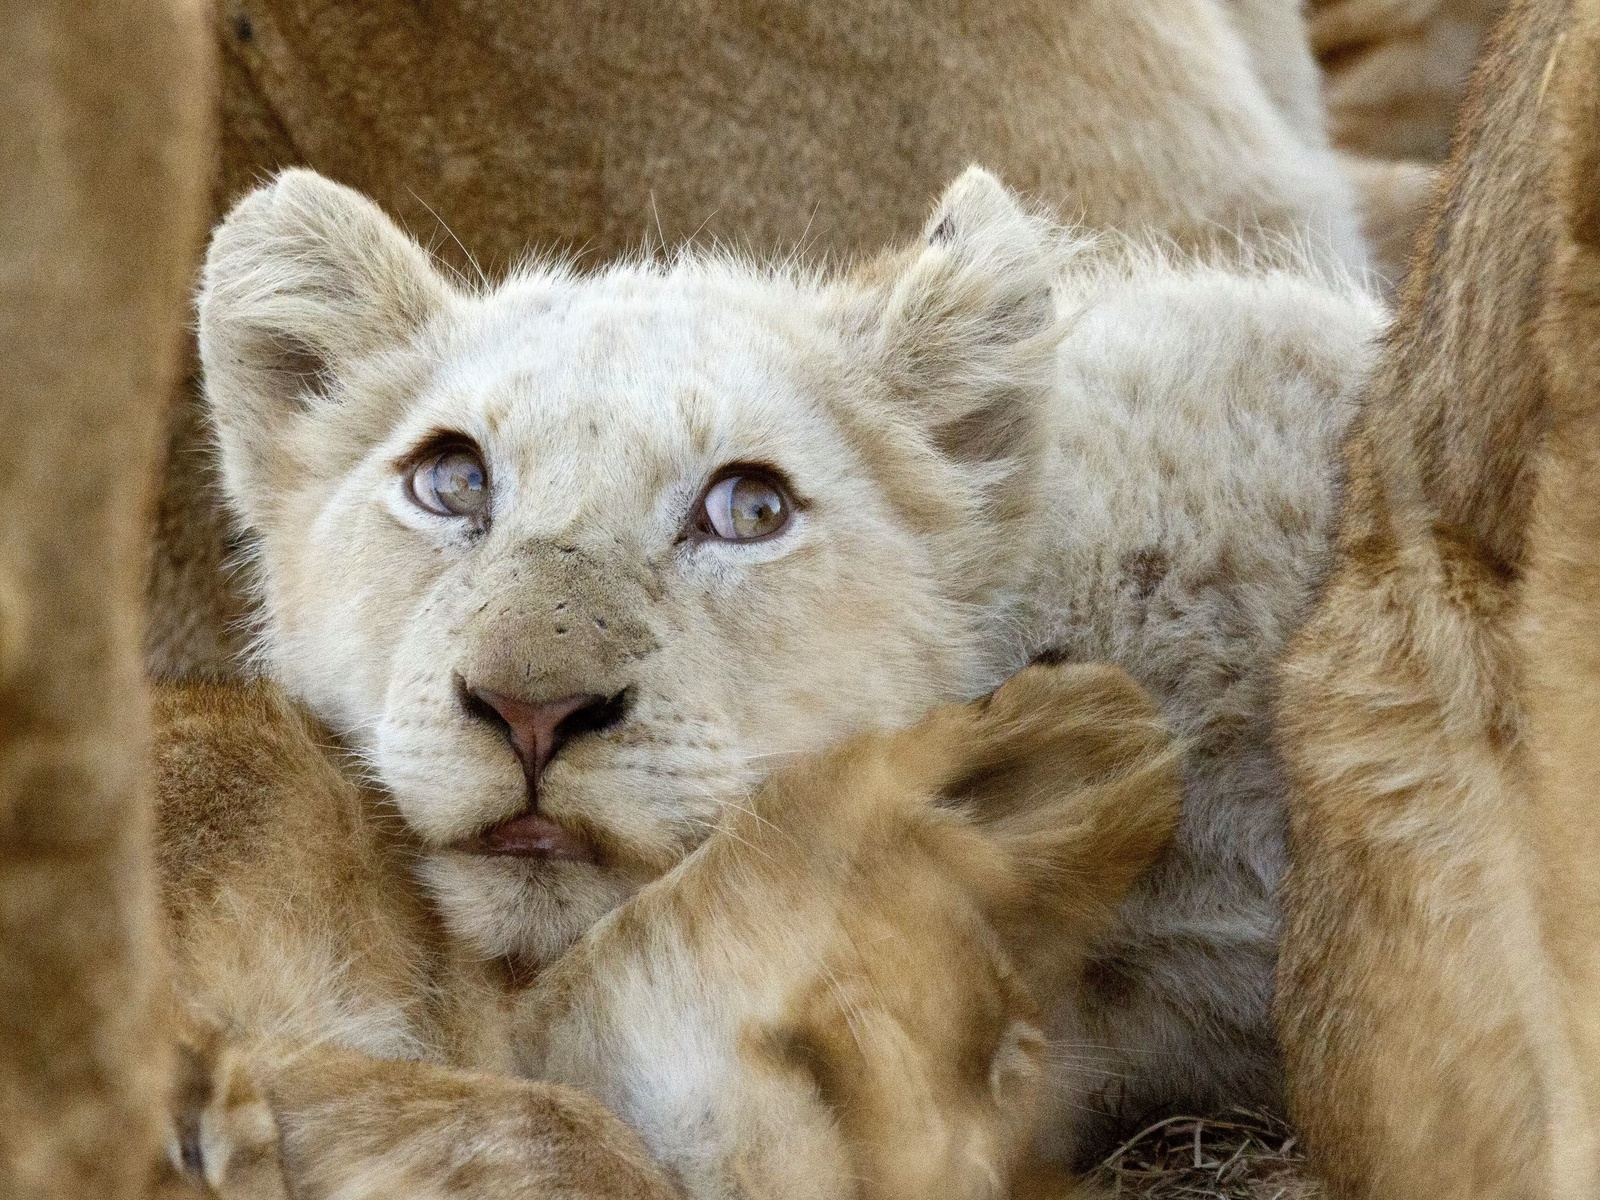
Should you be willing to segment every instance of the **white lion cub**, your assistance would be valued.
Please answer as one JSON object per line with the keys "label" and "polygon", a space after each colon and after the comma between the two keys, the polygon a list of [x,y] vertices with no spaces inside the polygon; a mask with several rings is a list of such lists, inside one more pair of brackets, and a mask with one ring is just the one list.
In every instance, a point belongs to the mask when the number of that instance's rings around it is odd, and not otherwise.
{"label": "white lion cub", "polygon": [[[309,172],[290,172],[243,200],[214,236],[200,300],[201,349],[229,500],[255,541],[264,668],[352,742],[428,851],[424,877],[451,929],[480,952],[535,971],[631,893],[678,862],[778,762],[865,728],[907,725],[937,702],[980,695],[1034,656],[1115,660],[1153,690],[1188,747],[1179,840],[1131,897],[1078,993],[1052,997],[1056,1101],[1092,1143],[1160,1105],[1273,1100],[1278,1076],[1268,1023],[1284,814],[1266,726],[1267,667],[1294,627],[1323,558],[1335,499],[1334,459],[1382,311],[1355,288],[1289,265],[1239,273],[1093,243],[1026,212],[991,175],[970,169],[942,197],[920,243],[856,270],[828,275],[712,254],[620,264],[589,275],[538,264],[489,289],[462,289],[368,201]],[[1062,1157],[1083,1151],[1064,1134],[1050,1149]]]}

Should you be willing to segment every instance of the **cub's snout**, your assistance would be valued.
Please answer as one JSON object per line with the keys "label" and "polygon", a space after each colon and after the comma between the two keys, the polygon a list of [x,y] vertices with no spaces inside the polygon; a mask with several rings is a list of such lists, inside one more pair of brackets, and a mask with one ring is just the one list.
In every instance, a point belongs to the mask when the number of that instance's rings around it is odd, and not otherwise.
{"label": "cub's snout", "polygon": [[590,836],[541,809],[542,782],[549,765],[573,740],[607,735],[625,722],[632,706],[632,666],[657,645],[646,624],[635,615],[650,602],[637,580],[575,547],[531,541],[499,559],[465,586],[459,662],[452,684],[458,719],[473,736],[489,735],[502,745],[484,748],[489,755],[510,753],[522,775],[525,802],[521,811],[489,821],[486,827],[455,844],[472,852],[583,862],[595,862],[596,848]]}
{"label": "cub's snout", "polygon": [[561,826],[538,811],[540,776],[552,757],[573,737],[605,730],[621,721],[626,711],[627,691],[610,698],[594,694],[581,694],[543,701],[468,688],[462,681],[457,685],[465,710],[505,736],[522,769],[528,795],[528,810],[493,826],[459,848],[473,852],[581,862],[595,862],[594,848],[588,839]]}
{"label": "cub's snout", "polygon": [[[466,584],[466,616],[462,626],[458,674],[469,697],[501,696],[524,708],[544,710],[542,714],[521,713],[516,720],[486,700],[518,736],[520,723],[532,734],[544,723],[552,729],[584,708],[594,707],[620,696],[632,681],[634,664],[658,646],[642,616],[650,606],[649,590],[622,564],[604,561],[575,547],[530,541],[495,559]],[[517,753],[525,760],[537,755],[537,741]],[[562,704],[572,705],[568,712],[555,713]]]}

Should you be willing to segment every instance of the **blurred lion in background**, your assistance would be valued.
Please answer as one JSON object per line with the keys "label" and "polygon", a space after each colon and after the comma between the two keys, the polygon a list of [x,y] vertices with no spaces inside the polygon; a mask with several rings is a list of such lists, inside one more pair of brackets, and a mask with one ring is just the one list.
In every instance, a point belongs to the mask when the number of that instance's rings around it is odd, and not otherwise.
{"label": "blurred lion in background", "polygon": [[1474,79],[1466,120],[1383,359],[1364,395],[1364,415],[1347,447],[1347,495],[1334,572],[1280,672],[1279,735],[1290,778],[1291,847],[1278,1003],[1292,1109],[1318,1168],[1339,1200],[1593,1196],[1600,1188],[1600,880],[1595,733],[1600,696],[1600,511],[1595,502],[1600,452],[1600,6],[1592,0],[1530,0],[1512,5]]}
{"label": "blurred lion in background", "polygon": [[161,1003],[163,978],[151,839],[150,726],[139,643],[141,579],[166,396],[178,371],[190,275],[204,229],[204,175],[211,151],[213,58],[203,14],[188,0],[38,1],[0,6],[0,346],[6,365],[0,387],[0,493],[7,515],[0,539],[0,1192],[10,1200],[126,1200],[153,1195],[173,1181],[163,1164],[172,1046]]}

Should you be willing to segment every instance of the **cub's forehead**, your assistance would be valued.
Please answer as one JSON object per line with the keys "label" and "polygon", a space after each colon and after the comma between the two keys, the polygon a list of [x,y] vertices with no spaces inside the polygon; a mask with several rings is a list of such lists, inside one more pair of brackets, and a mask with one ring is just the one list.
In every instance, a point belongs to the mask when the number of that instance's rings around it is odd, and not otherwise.
{"label": "cub's forehead", "polygon": [[777,421],[828,392],[827,378],[843,364],[825,290],[807,281],[732,269],[699,271],[638,268],[618,269],[588,278],[551,272],[517,277],[489,294],[461,299],[436,328],[424,351],[434,362],[431,396],[448,407],[476,412],[495,426],[516,425],[545,430],[577,422],[592,433],[609,424],[633,432],[728,420]]}
{"label": "cub's forehead", "polygon": [[834,410],[850,373],[845,344],[823,289],[794,280],[637,271],[588,278],[539,276],[517,279],[484,296],[460,298],[416,347],[429,365],[427,383],[413,399],[388,451],[405,447],[441,429],[467,435],[484,450],[496,477],[540,513],[563,521],[596,507],[615,513],[622,497],[651,509],[660,497],[692,492],[719,466],[739,461],[776,465],[804,484],[820,486],[847,469]]}

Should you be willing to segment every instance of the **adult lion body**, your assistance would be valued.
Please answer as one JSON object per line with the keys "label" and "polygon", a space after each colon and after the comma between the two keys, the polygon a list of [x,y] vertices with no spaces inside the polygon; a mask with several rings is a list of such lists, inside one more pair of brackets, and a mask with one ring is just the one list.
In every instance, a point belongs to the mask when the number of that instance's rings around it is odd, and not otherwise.
{"label": "adult lion body", "polygon": [[1347,452],[1349,483],[1336,569],[1284,666],[1279,728],[1290,775],[1291,855],[1279,1000],[1293,1111],[1338,1197],[1578,1197],[1596,1192],[1595,969],[1600,943],[1592,720],[1600,683],[1593,656],[1595,361],[1600,122],[1593,97],[1600,44],[1594,3],[1514,3],[1475,79],[1467,121],[1388,347]]}
{"label": "adult lion body", "polygon": [[0,6],[0,351],[8,365],[0,385],[0,496],[9,515],[0,538],[0,1192],[10,1200],[149,1200],[161,1194],[162,1103],[171,1072],[171,1040],[157,1004],[161,979],[145,755],[150,735],[139,642],[144,503],[156,478],[163,399],[178,372],[186,293],[204,227],[203,170],[210,157],[209,85],[213,75],[204,16],[190,0],[39,1]]}

